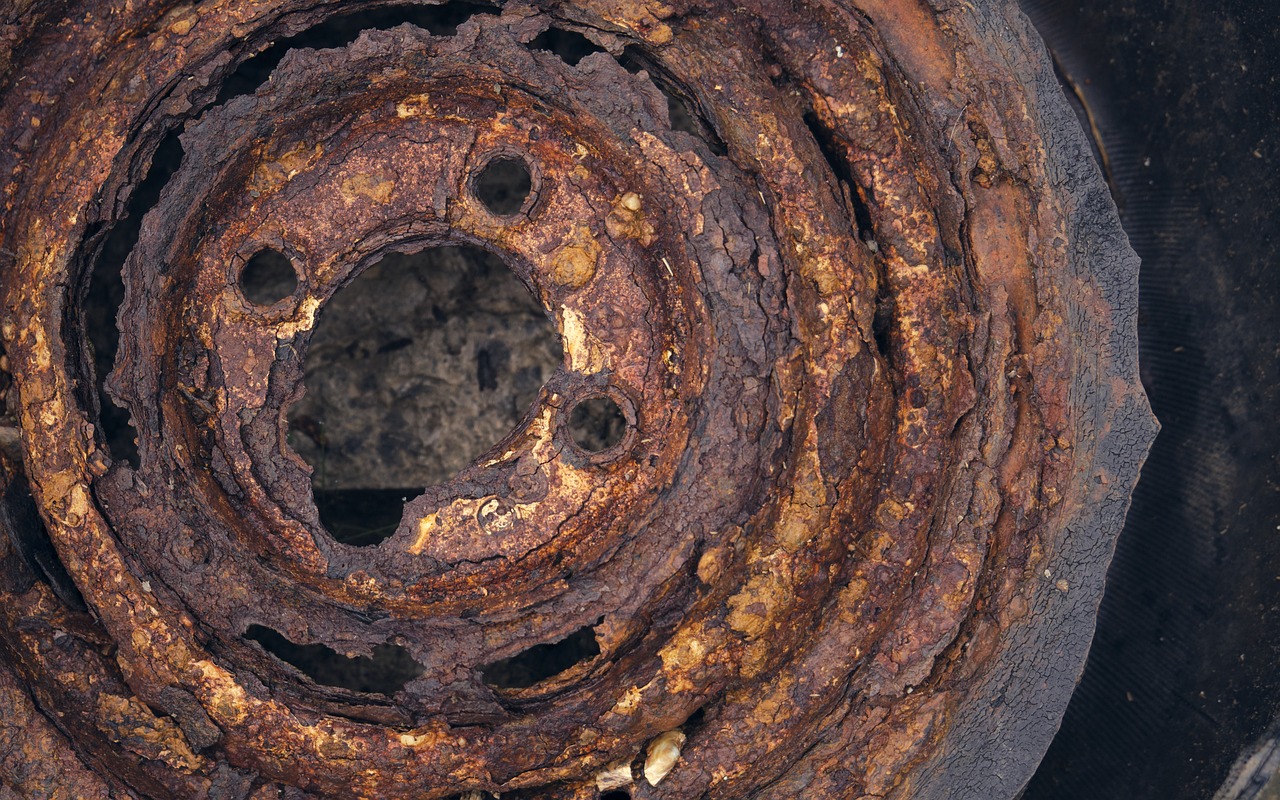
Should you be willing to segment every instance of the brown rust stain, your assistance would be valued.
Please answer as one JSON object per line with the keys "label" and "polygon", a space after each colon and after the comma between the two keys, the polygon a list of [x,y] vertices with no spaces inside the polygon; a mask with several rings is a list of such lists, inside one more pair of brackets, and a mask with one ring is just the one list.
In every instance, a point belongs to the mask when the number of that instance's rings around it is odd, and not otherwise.
{"label": "brown rust stain", "polygon": [[343,197],[350,202],[362,197],[378,203],[385,203],[390,200],[396,185],[395,181],[389,174],[381,172],[373,173],[358,173],[343,179],[340,185],[340,192]]}
{"label": "brown rust stain", "polygon": [[551,255],[551,280],[561,287],[572,290],[580,289],[588,284],[595,276],[601,253],[601,247],[590,227],[581,223],[576,223],[566,241]]}
{"label": "brown rust stain", "polygon": [[257,148],[258,160],[248,185],[249,192],[255,196],[268,194],[277,190],[315,162],[322,154],[323,148],[321,144],[308,145],[302,142],[297,142],[281,150],[273,146],[263,145]]}

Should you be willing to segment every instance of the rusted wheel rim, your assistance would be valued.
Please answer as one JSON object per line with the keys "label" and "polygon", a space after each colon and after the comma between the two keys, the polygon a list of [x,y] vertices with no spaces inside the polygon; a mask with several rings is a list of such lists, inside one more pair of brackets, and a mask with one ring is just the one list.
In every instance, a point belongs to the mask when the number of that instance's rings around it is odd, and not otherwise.
{"label": "rusted wheel rim", "polygon": [[[1153,425],[1136,378],[1132,310],[1136,265],[1034,38],[1011,6],[948,10],[872,2],[790,9],[764,2],[689,9],[582,3],[474,14],[447,37],[408,25],[367,32],[340,49],[291,51],[258,92],[218,102],[220,81],[255,49],[321,21],[328,10],[207,0],[195,7],[156,3],[117,14],[78,12],[12,59],[23,66],[6,97],[5,340],[21,420],[23,464],[49,536],[94,618],[66,609],[44,585],[12,580],[4,619],[7,660],[83,756],[66,755],[60,780],[120,783],[151,796],[218,796],[292,786],[317,796],[438,797],[476,790],[542,797],[592,797],[615,776],[633,797],[941,796],[955,782],[957,759],[1008,766],[974,778],[975,796],[1012,796],[1047,743],[1084,657],[1106,561]],[[329,297],[385,251],[471,242],[501,255],[556,320],[566,358],[520,426],[460,475],[408,502],[398,533],[374,549],[343,546],[324,533],[311,498],[307,467],[284,443],[284,415],[299,396],[308,335]],[[107,383],[138,429],[140,464],[112,463],[103,445],[78,311],[90,263],[165,133],[182,128],[184,156],[126,263],[120,354]],[[389,644],[405,648],[424,671],[392,698],[320,687],[243,639],[250,624],[356,655]],[[588,629],[600,654],[530,688],[505,690],[485,683],[485,666]],[[623,441],[597,454],[576,447],[565,429],[574,404],[601,395],[616,401],[628,421]],[[299,287],[277,304],[257,307],[237,286],[242,264],[265,247],[289,256]],[[531,195],[514,214],[493,214],[476,195],[476,178],[494,158],[520,159],[532,175]],[[605,51],[571,64],[527,44],[550,26],[583,33]],[[661,87],[691,101],[703,136],[672,130]],[[669,774],[642,776],[655,737],[679,753]]]}

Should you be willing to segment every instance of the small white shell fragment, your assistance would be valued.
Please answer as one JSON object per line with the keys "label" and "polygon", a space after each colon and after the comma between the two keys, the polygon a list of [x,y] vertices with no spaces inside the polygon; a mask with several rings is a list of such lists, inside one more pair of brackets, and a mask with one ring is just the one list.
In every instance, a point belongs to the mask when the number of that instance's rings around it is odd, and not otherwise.
{"label": "small white shell fragment", "polygon": [[679,760],[681,749],[687,739],[686,735],[677,729],[663,733],[653,739],[648,746],[644,770],[645,778],[651,786],[657,786],[671,771]]}
{"label": "small white shell fragment", "polygon": [[596,784],[598,791],[605,792],[629,785],[634,781],[629,759],[612,762],[596,773]]}

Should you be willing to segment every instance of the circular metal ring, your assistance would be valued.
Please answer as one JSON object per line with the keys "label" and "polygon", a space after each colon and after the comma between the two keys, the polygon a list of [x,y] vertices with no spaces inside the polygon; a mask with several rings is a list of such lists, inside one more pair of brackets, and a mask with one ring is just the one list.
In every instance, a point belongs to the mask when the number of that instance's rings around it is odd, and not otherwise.
{"label": "circular metal ring", "polygon": [[[234,97],[222,87],[258,50],[329,23],[334,8],[293,0],[149,1],[105,13],[72,3],[53,40],[36,20],[18,32],[4,100],[3,339],[22,449],[5,474],[26,473],[47,539],[89,614],[20,566],[40,531],[1,544],[0,705],[17,715],[49,714],[30,744],[54,755],[19,781],[161,797],[591,797],[621,789],[634,798],[916,797],[1014,797],[1048,743],[1084,660],[1107,561],[1154,425],[1136,375],[1135,260],[1037,39],[1011,3],[810,3],[611,4],[592,0],[486,8],[349,4],[386,22],[327,47],[287,49],[265,83]],[[329,299],[384,251],[456,241],[499,252],[555,320],[565,356],[520,426],[454,478],[408,501],[396,533],[374,548],[342,545],[323,530],[305,465],[283,436],[311,334]],[[103,238],[120,225],[161,142],[176,135],[184,153],[124,261],[119,351],[101,399],[80,309]],[[355,658],[393,651],[414,663],[414,677],[389,694],[322,685],[266,651],[253,632]],[[588,455],[566,438],[562,419],[582,397],[604,394],[620,406],[628,431],[614,448]],[[299,278],[294,296],[266,309],[245,303],[237,264],[266,245],[290,257]],[[512,157],[529,169],[531,190],[513,215],[493,214],[475,184],[492,159]],[[493,678],[526,653],[578,641],[590,655],[522,687]],[[138,464],[110,458],[98,415],[110,401],[127,407],[138,436]],[[552,28],[585,37],[597,51],[573,63],[529,44]],[[674,85],[695,119],[673,125]]]}

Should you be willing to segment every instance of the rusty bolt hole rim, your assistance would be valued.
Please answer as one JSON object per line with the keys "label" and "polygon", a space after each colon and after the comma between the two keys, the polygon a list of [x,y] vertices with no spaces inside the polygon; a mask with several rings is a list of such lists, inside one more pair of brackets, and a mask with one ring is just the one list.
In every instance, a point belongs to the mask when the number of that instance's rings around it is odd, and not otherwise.
{"label": "rusty bolt hole rim", "polygon": [[[91,797],[109,780],[145,797],[265,796],[286,786],[296,796],[442,797],[470,791],[555,800],[593,796],[602,771],[625,762],[635,797],[945,796],[956,783],[956,754],[1002,768],[964,782],[985,796],[1014,796],[1056,723],[1083,658],[1109,549],[1153,428],[1133,363],[1133,262],[1097,174],[1075,167],[1070,148],[1084,142],[1063,101],[1017,75],[1053,76],[1013,8],[993,1],[950,10],[827,3],[814,15],[769,2],[610,11],[590,0],[549,11],[474,15],[447,38],[405,27],[368,31],[325,51],[291,50],[256,93],[209,108],[234,62],[329,15],[283,0],[265,17],[237,0],[178,6],[159,0],[138,29],[123,15],[71,15],[58,48],[16,51],[35,82],[80,65],[82,79],[54,94],[6,95],[4,166],[14,170],[1,232],[16,266],[0,275],[6,310],[0,329],[23,416],[23,460],[49,540],[95,616],[79,615],[15,568],[13,545],[0,541],[0,687],[30,683],[10,704],[67,721],[46,731],[60,781]],[[390,544],[358,555],[317,540],[303,472],[282,455],[283,422],[315,312],[355,266],[335,255],[365,233],[354,260],[391,242],[465,237],[514,254],[561,329],[567,362],[525,420],[486,460],[413,501]],[[127,269],[121,352],[110,382],[131,408],[145,444],[140,469],[102,467],[74,312],[88,226],[119,224],[104,196],[127,196],[155,146],[190,111],[183,165],[147,217]],[[424,668],[392,698],[309,686],[238,634],[258,624],[297,644],[363,657],[392,642]],[[484,687],[480,668],[569,636],[591,623],[600,655],[516,703]],[[597,54],[576,64],[526,46],[552,26],[583,35],[619,60],[630,50],[686,91],[726,153],[670,127],[666,98],[653,82]],[[275,230],[303,285],[284,311],[247,309],[226,273],[228,259]],[[619,394],[628,437],[585,471],[562,417],[582,390]],[[474,155],[518,151],[532,177],[524,215],[498,219],[476,205]],[[131,87],[90,81],[93,68],[137,75]],[[309,226],[279,222],[305,203],[324,210]],[[1029,686],[1038,702],[990,711]]]}
{"label": "rusty bolt hole rim", "polygon": [[[532,216],[536,207],[541,174],[537,166],[513,149],[503,148],[489,154],[473,173],[468,185],[469,193],[494,217],[503,220],[511,220],[520,216]],[[526,181],[528,186],[519,200],[504,211],[511,200],[494,193],[502,190],[502,183],[512,179],[499,173],[513,169],[520,178],[516,179],[516,185],[522,187]]]}
{"label": "rusty bolt hole rim", "polygon": [[[567,447],[588,463],[599,465],[615,461],[628,451],[641,434],[637,427],[635,405],[626,394],[616,387],[606,384],[601,389],[588,389],[578,394],[560,415],[559,425]],[[597,449],[588,448],[580,439],[590,438],[591,431],[585,431],[579,436],[579,425],[592,423],[609,427],[615,420],[621,424],[621,431],[606,430],[602,437],[601,446]],[[607,405],[601,408],[588,408],[588,404],[598,404],[601,400]]]}
{"label": "rusty bolt hole rim", "polygon": [[[305,270],[295,259],[276,247],[265,244],[249,248],[253,253],[247,258],[237,257],[238,266],[234,271],[234,282],[246,306],[257,312],[270,316],[291,314],[305,285]],[[287,293],[273,299],[274,292],[269,295],[260,294],[266,287],[258,286],[256,298],[250,297],[245,284],[275,283],[283,279],[278,276],[282,267],[288,270],[292,285]]]}

